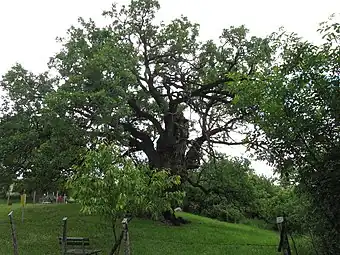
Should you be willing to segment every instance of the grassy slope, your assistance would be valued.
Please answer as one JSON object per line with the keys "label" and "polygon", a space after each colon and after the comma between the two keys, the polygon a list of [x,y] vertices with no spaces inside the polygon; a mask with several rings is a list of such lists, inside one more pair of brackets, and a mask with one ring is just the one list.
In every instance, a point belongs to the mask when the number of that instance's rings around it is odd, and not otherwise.
{"label": "grassy slope", "polygon": [[[203,254],[259,254],[263,255],[270,254],[277,254],[276,250],[279,238],[277,233],[244,225],[227,223],[184,213],[180,215],[192,221],[191,224],[179,227],[170,227],[157,222],[146,220],[134,219],[129,226],[129,231],[133,254]],[[80,215],[78,205],[46,205],[28,206],[25,212],[25,223],[20,222],[21,213],[19,205],[13,205],[20,255],[35,255],[60,254],[60,249],[57,242],[57,238],[62,232],[62,218],[68,216],[68,236],[89,236],[94,247],[103,249],[107,255],[111,245],[113,236],[109,223],[105,223],[97,217]],[[7,214],[12,208],[0,204],[0,255],[12,254],[10,230]]]}

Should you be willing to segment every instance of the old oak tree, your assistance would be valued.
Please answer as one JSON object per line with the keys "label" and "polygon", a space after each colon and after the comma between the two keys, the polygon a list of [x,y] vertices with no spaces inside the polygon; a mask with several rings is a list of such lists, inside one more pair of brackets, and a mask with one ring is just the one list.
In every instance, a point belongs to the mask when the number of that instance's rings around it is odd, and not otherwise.
{"label": "old oak tree", "polygon": [[[23,120],[23,128],[28,130],[32,137],[25,147],[25,165],[19,168],[31,175],[39,167],[40,171],[56,171],[56,177],[67,174],[73,164],[80,164],[82,155],[86,147],[102,141],[119,146],[126,156],[144,155],[150,167],[154,169],[169,169],[172,175],[180,175],[182,183],[188,182],[188,172],[199,167],[205,149],[215,144],[236,145],[249,142],[245,135],[250,131],[245,124],[248,116],[254,109],[250,105],[241,109],[233,104],[237,98],[232,90],[239,82],[251,79],[255,81],[260,74],[264,75],[270,70],[275,44],[273,35],[263,38],[248,35],[248,30],[244,27],[232,27],[224,30],[217,43],[211,40],[204,42],[199,41],[199,26],[190,22],[187,18],[183,16],[168,23],[160,22],[157,25],[155,15],[160,7],[158,2],[154,0],[131,1],[129,6],[122,6],[119,10],[114,4],[111,10],[102,14],[110,20],[107,26],[99,27],[91,20],[79,19],[79,26],[70,28],[65,38],[59,39],[62,44],[62,50],[52,58],[49,64],[50,71],[56,76],[52,79],[45,74],[38,76],[29,73],[18,66],[12,69],[2,81],[2,86],[17,105],[30,105],[30,108],[20,107],[7,116],[26,116]],[[15,133],[10,133],[1,139],[14,146],[21,131],[19,126]],[[21,157],[14,156],[5,160],[8,166],[15,162]],[[164,215],[174,223],[178,223],[171,212]],[[25,97],[25,88],[29,88],[33,95]],[[235,132],[243,133],[239,137],[235,140]],[[2,118],[2,126],[9,122]]]}

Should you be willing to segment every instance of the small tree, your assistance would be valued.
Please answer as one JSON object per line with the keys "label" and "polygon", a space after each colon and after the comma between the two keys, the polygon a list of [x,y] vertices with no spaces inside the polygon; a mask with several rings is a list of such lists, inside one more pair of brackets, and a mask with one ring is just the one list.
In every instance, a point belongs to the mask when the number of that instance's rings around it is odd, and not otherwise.
{"label": "small tree", "polygon": [[82,166],[77,167],[75,174],[69,183],[73,190],[75,198],[80,202],[82,212],[89,214],[99,214],[112,222],[115,238],[115,244],[111,252],[112,255],[115,249],[121,241],[122,237],[117,238],[116,231],[116,221],[128,215],[133,216],[142,213],[150,213],[155,219],[165,211],[172,211],[172,205],[181,203],[185,193],[178,191],[171,191],[173,187],[180,184],[180,177],[171,175],[165,170],[151,170],[145,165],[136,166],[131,159],[121,157],[117,147],[110,145],[101,145],[96,149],[90,150],[85,156]]}

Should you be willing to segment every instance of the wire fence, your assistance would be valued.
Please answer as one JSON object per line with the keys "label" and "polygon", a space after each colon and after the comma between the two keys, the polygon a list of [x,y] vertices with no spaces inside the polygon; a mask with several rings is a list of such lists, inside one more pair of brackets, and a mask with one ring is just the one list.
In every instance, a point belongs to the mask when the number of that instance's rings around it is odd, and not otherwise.
{"label": "wire fence", "polygon": [[245,243],[231,243],[211,242],[204,242],[200,241],[194,242],[181,241],[165,239],[155,238],[157,239],[151,239],[140,236],[138,236],[138,239],[145,240],[152,242],[170,243],[174,244],[193,245],[213,246],[247,246],[266,247],[276,247],[279,245],[275,244],[265,244]]}
{"label": "wire fence", "polygon": [[[139,233],[135,233],[132,230],[132,236],[133,238],[132,243],[136,240],[141,240],[151,244],[159,243],[170,244],[185,245],[214,246],[237,247],[250,247],[267,248],[276,252],[280,238],[278,237],[277,243],[244,243],[224,242],[200,240],[194,241],[184,241],[173,239],[163,238],[159,235],[153,235],[151,238],[142,234],[143,230],[147,230],[150,231],[150,227],[146,227],[138,226]],[[28,217],[22,222],[19,213],[19,209],[17,209],[14,219],[15,228],[22,235],[24,229],[33,229],[33,227],[40,228],[49,228],[50,232],[53,232],[55,236],[52,238],[56,238],[62,234],[63,223],[59,212],[51,213],[48,217],[44,216],[43,219],[39,220]],[[70,228],[78,227],[90,229],[103,230],[107,233],[113,234],[113,227],[111,222],[104,222],[99,219],[95,220],[87,216],[83,216],[79,214],[71,214],[67,215],[70,220]],[[0,219],[0,225],[7,225],[9,230],[10,224],[9,219]],[[95,238],[96,238],[96,234],[87,233]],[[123,231],[123,227],[119,227],[118,230]],[[73,233],[78,231],[73,229]],[[21,236],[19,235],[19,241]]]}

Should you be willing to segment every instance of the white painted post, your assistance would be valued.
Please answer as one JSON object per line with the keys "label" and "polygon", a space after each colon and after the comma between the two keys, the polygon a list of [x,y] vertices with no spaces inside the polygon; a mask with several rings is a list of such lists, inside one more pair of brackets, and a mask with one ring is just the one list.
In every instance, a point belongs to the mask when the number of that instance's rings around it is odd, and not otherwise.
{"label": "white painted post", "polygon": [[276,220],[278,227],[278,228],[281,233],[282,228],[282,224],[284,220],[284,218],[282,217],[277,217]]}

